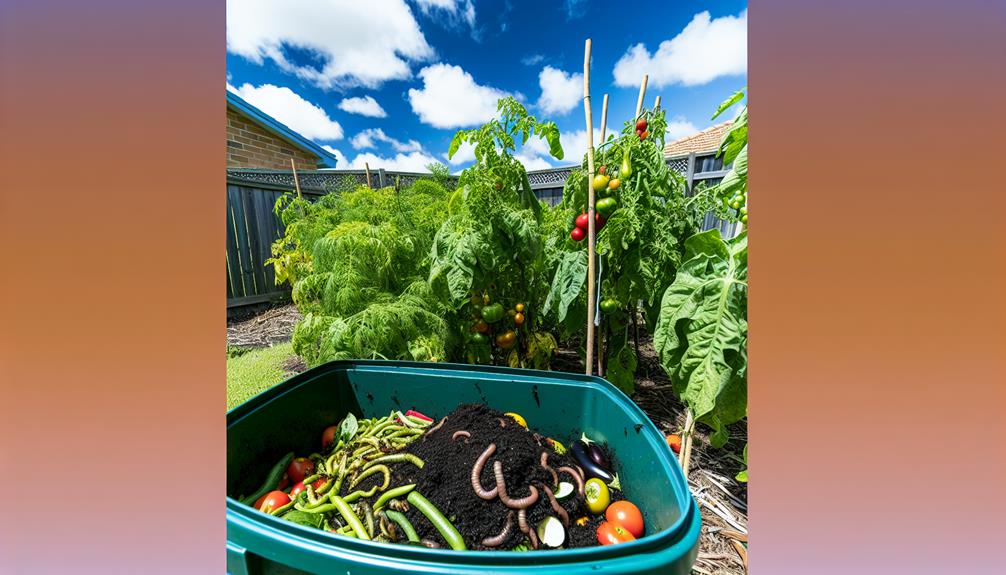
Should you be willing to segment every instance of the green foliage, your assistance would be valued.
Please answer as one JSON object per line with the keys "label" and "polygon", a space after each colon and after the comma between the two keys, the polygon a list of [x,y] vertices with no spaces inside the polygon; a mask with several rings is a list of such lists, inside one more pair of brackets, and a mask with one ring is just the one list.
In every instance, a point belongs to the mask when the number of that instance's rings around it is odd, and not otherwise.
{"label": "green foliage", "polygon": [[748,457],[747,453],[748,449],[748,444],[745,444],[743,451],[743,463],[745,468],[737,474],[736,473],[735,479],[740,482],[744,483],[748,483]]}
{"label": "green foliage", "polygon": [[717,229],[694,235],[686,241],[686,260],[679,268],[674,282],[664,293],[654,337],[654,344],[663,366],[672,380],[676,394],[691,408],[696,419],[711,426],[714,431],[711,441],[715,446],[722,446],[728,438],[725,426],[746,416],[747,272],[747,237],[745,232],[730,241],[723,241]]}

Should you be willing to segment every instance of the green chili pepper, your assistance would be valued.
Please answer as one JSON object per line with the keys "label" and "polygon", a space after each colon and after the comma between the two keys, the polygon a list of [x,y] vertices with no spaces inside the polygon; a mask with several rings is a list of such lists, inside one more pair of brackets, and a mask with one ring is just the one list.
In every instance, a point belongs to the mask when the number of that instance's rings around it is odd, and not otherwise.
{"label": "green chili pepper", "polygon": [[391,510],[385,511],[385,514],[388,518],[399,526],[410,542],[419,542],[420,538],[414,528],[405,515],[399,512]]}
{"label": "green chili pepper", "polygon": [[411,504],[425,516],[427,517],[448,544],[455,550],[466,550],[467,548],[461,535],[450,521],[428,500],[417,491],[412,490],[407,497],[407,501]]}
{"label": "green chili pepper", "polygon": [[334,506],[340,513],[348,525],[352,526],[353,530],[358,538],[366,540],[371,539],[360,519],[345,500],[337,496],[332,496],[332,501]]}
{"label": "green chili pepper", "polygon": [[629,178],[633,172],[631,163],[630,154],[628,149],[626,149],[623,155],[623,159],[618,173],[619,178],[624,179]]}
{"label": "green chili pepper", "polygon": [[280,480],[294,458],[294,453],[292,452],[284,456],[270,471],[260,488],[244,499],[241,502],[249,506],[253,505],[260,497],[273,490],[278,486]]}
{"label": "green chili pepper", "polygon": [[393,463],[408,462],[413,464],[420,469],[424,467],[424,461],[413,454],[407,453],[397,453],[395,454],[387,455],[369,461],[363,468],[365,470],[374,465],[384,463]]}
{"label": "green chili pepper", "polygon": [[390,482],[390,470],[386,465],[378,464],[366,469],[351,482],[349,488],[352,489],[366,478],[377,473],[383,473],[384,477],[384,481],[380,489],[386,489]]}
{"label": "green chili pepper", "polygon": [[398,487],[397,487],[387,491],[381,495],[374,505],[374,509],[378,510],[389,501],[395,498],[406,495],[415,488],[415,484],[410,484]]}

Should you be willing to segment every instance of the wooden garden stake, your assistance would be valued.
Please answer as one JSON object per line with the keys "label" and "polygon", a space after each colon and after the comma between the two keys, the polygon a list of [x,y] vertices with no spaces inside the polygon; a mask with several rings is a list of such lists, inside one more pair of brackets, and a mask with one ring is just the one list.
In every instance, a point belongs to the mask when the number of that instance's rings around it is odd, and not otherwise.
{"label": "wooden garden stake", "polygon": [[690,455],[692,447],[692,440],[695,424],[692,412],[690,408],[686,407],[686,421],[679,461],[681,465],[683,473],[687,481],[690,459]]}
{"label": "wooden garden stake", "polygon": [[655,99],[654,109],[656,109],[660,107],[661,101],[661,97],[659,94]]}
{"label": "wooden garden stake", "polygon": [[[597,359],[598,369],[598,376],[604,377],[604,348],[605,330],[601,329],[598,333]],[[605,141],[606,122],[608,103],[608,94],[604,94],[602,104],[602,115],[600,131],[600,141],[603,145]],[[602,164],[604,155],[602,151]]]}
{"label": "wooden garden stake", "polygon": [[603,97],[602,106],[602,114],[600,130],[600,141],[602,144],[605,142],[606,130],[606,122],[608,103],[608,95],[606,92]]}
{"label": "wooden garden stake", "polygon": [[296,168],[295,162],[293,158],[290,159],[294,181],[298,199],[302,199],[302,195],[301,190],[299,183],[299,179]]}
{"label": "wooden garden stake", "polygon": [[368,188],[372,188],[371,181],[371,177],[369,167],[369,162],[365,162],[365,168],[367,184]]}
{"label": "wooden garden stake", "polygon": [[585,372],[590,376],[593,371],[595,298],[595,195],[592,184],[594,176],[593,140],[592,119],[589,88],[589,81],[591,46],[591,39],[588,38],[585,43],[584,68],[584,105],[586,125],[588,172],[587,190],[588,194],[588,269],[586,363]]}
{"label": "wooden garden stake", "polygon": [[642,80],[638,97],[637,101],[637,105],[635,115],[635,120],[639,121],[638,120],[641,113],[647,85],[648,79],[648,75],[644,75]]}

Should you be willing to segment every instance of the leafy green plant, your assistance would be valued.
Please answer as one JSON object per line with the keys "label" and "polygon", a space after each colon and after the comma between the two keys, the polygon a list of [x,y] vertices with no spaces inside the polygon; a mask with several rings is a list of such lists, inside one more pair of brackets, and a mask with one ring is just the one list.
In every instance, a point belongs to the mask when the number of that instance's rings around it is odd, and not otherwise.
{"label": "leafy green plant", "polygon": [[662,365],[672,380],[675,393],[692,409],[695,419],[711,426],[714,431],[711,441],[715,446],[722,446],[728,438],[725,426],[746,416],[747,400],[746,378],[747,372],[747,236],[744,232],[732,240],[724,241],[716,229],[694,235],[685,242],[686,260],[679,268],[675,279],[663,295],[654,336],[654,344]]}
{"label": "leafy green plant", "polygon": [[[522,146],[532,137],[545,138],[554,157],[563,158],[558,129],[554,123],[536,120],[516,99],[508,97],[498,101],[498,117],[478,128],[458,131],[452,140],[448,153],[451,158],[463,144],[471,144],[476,162],[460,174],[457,188],[448,203],[449,216],[437,232],[432,245],[429,281],[434,290],[453,310],[452,336],[461,342],[462,358],[471,363],[487,363],[546,366],[555,348],[555,339],[541,334],[537,314],[546,284],[544,251],[541,236],[543,208],[531,189],[525,168],[514,155],[519,141]],[[482,307],[502,303],[508,313],[499,321],[482,317]]]}

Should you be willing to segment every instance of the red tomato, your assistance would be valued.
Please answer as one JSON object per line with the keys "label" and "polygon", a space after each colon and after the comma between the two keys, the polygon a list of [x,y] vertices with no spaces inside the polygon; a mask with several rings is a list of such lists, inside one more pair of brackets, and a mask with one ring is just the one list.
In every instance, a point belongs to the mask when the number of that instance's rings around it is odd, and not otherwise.
{"label": "red tomato", "polygon": [[263,512],[267,512],[274,510],[287,504],[291,501],[289,496],[285,493],[281,491],[271,491],[261,499],[261,504],[258,508]]}
{"label": "red tomato", "polygon": [[649,132],[647,131],[643,131],[643,132],[639,134],[639,137],[641,141],[642,141],[648,138],[649,136]]}
{"label": "red tomato", "polygon": [[570,237],[575,241],[579,242],[586,238],[587,234],[583,229],[578,227],[574,227],[570,233]]}
{"label": "red tomato", "polygon": [[315,492],[317,492],[326,482],[327,484],[328,479],[324,477],[322,477],[315,481],[311,484]]}
{"label": "red tomato", "polygon": [[623,527],[636,538],[641,537],[644,532],[644,523],[642,515],[638,507],[628,501],[621,500],[610,504],[605,513],[607,521],[617,526]]}
{"label": "red tomato", "polygon": [[600,174],[605,174],[606,169],[607,168],[603,165],[599,167],[598,172]]}
{"label": "red tomato", "polygon": [[601,523],[597,529],[597,537],[599,544],[604,545],[615,544],[635,540],[635,536],[623,527],[606,521]]}
{"label": "red tomato", "polygon": [[606,218],[604,218],[598,211],[595,215],[595,227],[598,232],[603,228],[606,222]]}
{"label": "red tomato", "polygon": [[666,441],[668,445],[674,453],[679,454],[680,452],[682,440],[680,436],[675,434],[671,434],[666,436]]}
{"label": "red tomato", "polygon": [[297,482],[293,487],[290,492],[290,498],[296,497],[299,493],[304,491],[307,487],[301,482]]}
{"label": "red tomato", "polygon": [[589,217],[587,213],[583,213],[576,218],[575,223],[576,227],[584,230],[588,230],[589,221]]}
{"label": "red tomato", "polygon": [[266,495],[264,495],[257,500],[256,501],[254,505],[254,508],[259,509],[261,508],[262,504],[265,499],[269,494],[268,492]]}
{"label": "red tomato", "polygon": [[290,480],[295,482],[300,482],[315,472],[315,465],[310,459],[301,457],[293,460],[287,470],[287,474]]}
{"label": "red tomato", "polygon": [[337,426],[330,426],[324,430],[322,437],[322,443],[323,449],[328,449],[330,445],[334,444],[335,437],[338,430]]}
{"label": "red tomato", "polygon": [[637,121],[636,126],[635,128],[637,132],[641,132],[646,131],[648,125],[646,120],[645,118],[641,118],[641,119]]}

